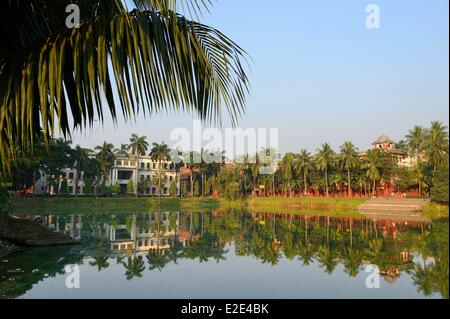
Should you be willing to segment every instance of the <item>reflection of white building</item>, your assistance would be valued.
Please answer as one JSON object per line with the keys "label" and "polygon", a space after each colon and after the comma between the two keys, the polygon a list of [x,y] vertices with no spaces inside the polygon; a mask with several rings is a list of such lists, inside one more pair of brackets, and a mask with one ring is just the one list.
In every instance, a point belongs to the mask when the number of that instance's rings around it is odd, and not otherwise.
{"label": "reflection of white building", "polygon": [[[64,168],[61,170],[61,174],[57,179],[54,175],[52,179],[55,180],[55,185],[50,185],[49,177],[44,171],[40,170],[39,171],[40,178],[35,182],[35,195],[45,195],[47,194],[54,195],[57,193],[56,188],[56,182],[59,192],[61,189],[61,185],[64,179],[66,179],[68,186],[68,194],[70,195],[83,194],[84,184],[83,178],[84,172],[78,172],[77,169],[68,168]],[[77,185],[77,192],[76,190]]]}
{"label": "reflection of white building", "polygon": [[[119,183],[122,194],[126,194],[127,186],[130,180],[133,181],[135,192],[139,181],[148,181],[147,187],[144,191],[144,195],[158,195],[158,187],[157,183],[154,179],[154,174],[158,173],[160,169],[160,163],[154,161],[148,156],[139,157],[138,163],[134,157],[119,156],[114,160],[114,165],[106,185],[112,186]],[[166,177],[166,182],[161,187],[161,193],[165,196],[169,195],[169,188],[171,183],[175,180],[177,187],[177,194],[180,194],[180,185],[175,164],[169,161],[163,161],[161,164],[161,170]]]}
{"label": "reflection of white building", "polygon": [[111,224],[105,225],[107,235],[111,245],[111,250],[116,253],[123,252],[146,253],[151,250],[167,250],[171,248],[171,243],[174,239],[176,234],[176,230],[179,226],[179,215],[176,213],[175,229],[170,230],[170,223],[169,219],[170,213],[167,212],[163,213],[151,213],[139,215],[141,218],[138,222],[136,214],[131,216],[132,220],[131,223],[124,221],[114,225]]}

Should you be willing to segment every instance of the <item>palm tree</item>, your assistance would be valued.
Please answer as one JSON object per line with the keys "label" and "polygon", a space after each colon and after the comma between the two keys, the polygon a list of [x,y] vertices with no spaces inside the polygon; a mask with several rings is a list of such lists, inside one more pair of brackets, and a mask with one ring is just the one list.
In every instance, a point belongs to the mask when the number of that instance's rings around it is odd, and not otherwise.
{"label": "palm tree", "polygon": [[[0,133],[0,152],[3,165],[9,165],[17,148],[29,150],[42,129],[46,137],[53,135],[56,128],[65,136],[70,135],[73,128],[84,129],[92,126],[95,119],[103,123],[105,108],[115,121],[121,114],[128,120],[140,112],[158,113],[170,110],[188,110],[198,114],[202,120],[219,121],[220,110],[227,109],[234,125],[244,109],[249,87],[245,67],[247,57],[245,51],[219,31],[197,21],[202,10],[209,5],[210,1],[199,0],[175,1],[135,0],[87,0],[79,2],[80,18],[79,27],[67,28],[64,13],[68,3],[57,0],[48,0],[36,1],[1,1],[0,8],[4,18],[0,21],[0,31],[3,41],[0,51]],[[119,102],[114,98],[114,92],[118,92]],[[185,18],[184,12],[188,13],[193,19]]]}
{"label": "palm tree", "polygon": [[326,196],[329,197],[328,173],[328,170],[332,163],[334,158],[334,151],[333,151],[328,143],[323,143],[321,149],[317,150],[316,160],[316,164],[317,168],[318,169],[323,172],[324,172],[325,180],[325,186]]}
{"label": "palm tree", "polygon": [[294,155],[291,153],[287,153],[283,159],[282,164],[282,172],[283,178],[288,184],[289,196],[292,197],[292,189],[291,185],[293,176],[294,166]]}
{"label": "palm tree", "polygon": [[375,194],[376,190],[376,181],[380,179],[380,151],[378,150],[369,150],[366,156],[366,176],[372,181],[373,185],[372,190],[372,194]]}
{"label": "palm tree", "polygon": [[256,194],[257,178],[259,177],[260,173],[261,163],[259,159],[259,155],[257,154],[256,153],[254,161],[251,165],[251,173],[253,181],[253,196],[256,196]]}
{"label": "palm tree", "polygon": [[426,156],[430,165],[431,165],[434,171],[436,171],[439,164],[443,162],[448,155],[449,151],[448,128],[440,122],[436,121],[431,123],[431,127],[427,133],[425,139],[425,148]]}
{"label": "palm tree", "polygon": [[418,179],[417,177],[419,194],[420,196],[422,192],[421,189],[421,178],[420,159],[420,155],[424,148],[425,141],[425,137],[426,133],[424,128],[420,126],[416,125],[411,131],[410,129],[406,137],[406,142],[410,153],[416,157],[416,169],[418,173]]}
{"label": "palm tree", "polygon": [[114,154],[117,156],[128,157],[129,155],[128,151],[129,147],[128,144],[124,144],[122,143],[120,147],[115,149],[114,150]]}
{"label": "palm tree", "polygon": [[128,146],[128,151],[132,150],[131,151],[131,155],[132,153],[135,157],[136,161],[136,166],[135,187],[135,196],[138,197],[138,180],[140,175],[139,172],[139,157],[141,156],[145,156],[149,146],[148,142],[146,141],[147,137],[145,136],[139,136],[136,134],[132,134],[131,138],[130,139],[130,143]]}
{"label": "palm tree", "polygon": [[150,152],[150,156],[153,161],[157,161],[159,166],[158,168],[159,172],[158,185],[158,196],[160,199],[161,195],[161,187],[162,165],[162,161],[166,161],[170,160],[170,150],[168,146],[163,141],[161,144],[155,143],[153,143],[153,147]]}
{"label": "palm tree", "polygon": [[78,144],[72,152],[73,161],[74,165],[72,166],[76,169],[76,173],[74,176],[75,192],[75,196],[79,195],[78,194],[78,187],[80,174],[86,169],[89,164],[89,155],[94,152],[93,151],[89,149],[83,148],[79,145]]}
{"label": "palm tree", "polygon": [[95,147],[95,151],[97,151],[96,158],[99,163],[103,181],[106,181],[110,173],[115,157],[114,152],[113,154],[114,145],[105,141],[103,144]]}
{"label": "palm tree", "polygon": [[359,159],[357,151],[359,150],[351,143],[352,142],[346,141],[340,148],[340,158],[342,166],[347,172],[348,193],[348,197],[352,197],[351,178],[351,169],[357,168],[359,165]]}
{"label": "palm tree", "polygon": [[305,149],[301,149],[298,158],[296,168],[296,170],[299,177],[303,172],[304,186],[304,196],[306,197],[308,193],[307,182],[307,176],[312,168],[312,163],[311,165],[312,159],[311,154]]}

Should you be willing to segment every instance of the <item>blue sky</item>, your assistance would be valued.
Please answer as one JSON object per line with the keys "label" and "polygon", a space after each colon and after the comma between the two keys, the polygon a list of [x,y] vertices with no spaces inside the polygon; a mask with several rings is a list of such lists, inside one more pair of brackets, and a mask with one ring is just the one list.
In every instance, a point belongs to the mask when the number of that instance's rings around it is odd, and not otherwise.
{"label": "blue sky", "polygon": [[[449,109],[449,83],[448,0],[397,0],[393,1],[327,0],[271,0],[218,0],[209,13],[205,13],[204,22],[219,29],[241,45],[252,57],[250,78],[252,88],[245,115],[239,122],[240,127],[279,127],[279,144],[281,153],[306,148],[313,151],[324,142],[329,142],[336,149],[346,140],[351,140],[362,149],[368,148],[373,140],[383,133],[396,140],[402,138],[410,128],[416,124],[427,126],[431,120],[440,120],[448,125]],[[73,137],[74,142],[90,147],[99,144],[105,139],[115,144],[126,143],[131,132],[146,135],[150,141],[169,141],[170,131],[176,127],[192,128],[192,115],[169,113],[145,119],[140,117],[135,123],[121,124],[115,127],[107,120],[103,128],[97,123],[93,129],[81,134],[76,132]],[[367,14],[364,9],[370,3],[377,4],[381,11],[381,29],[368,29],[365,25]],[[225,114],[224,126],[230,125]]]}

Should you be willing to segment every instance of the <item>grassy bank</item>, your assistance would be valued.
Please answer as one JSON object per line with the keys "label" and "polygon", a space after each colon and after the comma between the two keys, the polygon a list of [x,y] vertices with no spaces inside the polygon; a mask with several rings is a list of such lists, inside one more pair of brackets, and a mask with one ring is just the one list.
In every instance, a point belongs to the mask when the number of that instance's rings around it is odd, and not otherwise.
{"label": "grassy bank", "polygon": [[331,210],[350,211],[354,210],[367,199],[355,198],[322,198],[308,197],[304,198],[297,197],[295,198],[249,198],[248,205],[249,210],[264,211],[291,210]]}
{"label": "grassy bank", "polygon": [[43,214],[47,213],[62,214],[106,213],[114,213],[145,212],[158,210],[167,211],[190,210],[200,211],[203,210],[212,210],[220,208],[224,203],[218,199],[196,198],[161,198],[160,202],[157,198],[101,198],[97,199],[89,198],[12,198],[13,205],[12,210],[15,214]]}
{"label": "grassy bank", "polygon": [[444,220],[442,219],[448,220],[449,216],[449,206],[435,203],[430,203],[423,208],[423,213],[424,215],[432,220]]}

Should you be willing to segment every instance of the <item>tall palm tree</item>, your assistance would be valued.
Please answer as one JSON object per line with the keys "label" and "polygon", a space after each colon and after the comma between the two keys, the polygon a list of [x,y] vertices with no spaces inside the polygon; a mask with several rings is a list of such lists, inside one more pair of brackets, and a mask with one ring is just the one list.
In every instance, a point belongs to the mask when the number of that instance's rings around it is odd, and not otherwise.
{"label": "tall palm tree", "polygon": [[128,144],[124,144],[122,143],[119,148],[114,149],[114,153],[117,157],[118,156],[128,157],[129,155],[128,148],[129,150]]}
{"label": "tall palm tree", "polygon": [[425,142],[425,148],[426,156],[430,165],[433,167],[433,170],[437,170],[438,165],[441,164],[448,155],[449,151],[448,128],[440,122],[436,121],[431,123],[431,127],[426,135]]}
{"label": "tall palm tree", "polygon": [[140,175],[139,172],[139,167],[140,163],[139,162],[140,156],[145,156],[149,146],[148,142],[146,141],[147,137],[145,136],[139,136],[136,134],[132,134],[131,138],[130,139],[130,144],[128,144],[128,151],[132,150],[131,151],[131,153],[135,156],[136,164],[135,188],[135,196],[138,197],[138,180]]}
{"label": "tall palm tree", "polygon": [[256,196],[257,180],[260,174],[261,163],[258,154],[256,154],[253,162],[251,165],[251,173],[253,181],[253,196]]}
{"label": "tall palm tree", "polygon": [[79,145],[77,145],[74,150],[72,150],[73,163],[74,163],[73,167],[76,169],[76,173],[74,176],[75,192],[75,196],[79,195],[78,194],[79,177],[81,176],[80,174],[86,169],[89,164],[89,155],[93,153],[93,151],[89,149],[85,148],[83,148]]}
{"label": "tall palm tree", "polygon": [[109,175],[114,162],[115,156],[113,152],[114,148],[114,145],[105,141],[103,144],[95,147],[95,151],[97,151],[96,158],[99,163],[103,182],[106,181]]}
{"label": "tall palm tree", "polygon": [[418,175],[417,182],[418,180],[418,184],[419,196],[422,193],[421,188],[421,179],[420,156],[424,148],[425,142],[426,132],[424,128],[420,126],[416,125],[413,129],[409,130],[408,134],[405,136],[409,152],[416,157],[416,168]]}
{"label": "tall palm tree", "polygon": [[283,159],[282,164],[282,172],[283,178],[288,184],[288,186],[289,196],[292,197],[292,189],[291,185],[293,176],[294,166],[294,156],[292,153],[288,153]]}
{"label": "tall palm tree", "polygon": [[318,169],[323,172],[324,172],[325,182],[325,186],[326,196],[329,197],[328,173],[328,170],[332,163],[334,158],[334,151],[333,151],[328,143],[323,143],[325,144],[322,144],[321,148],[317,150],[316,159],[316,163],[317,169]]}
{"label": "tall palm tree", "polygon": [[372,189],[372,194],[375,194],[376,190],[376,181],[380,179],[380,164],[381,166],[380,159],[380,151],[378,150],[369,150],[366,156],[366,162],[365,166],[366,170],[366,176],[371,180],[373,184]]}
{"label": "tall palm tree", "polygon": [[153,161],[157,161],[158,163],[159,176],[158,181],[158,196],[160,199],[161,195],[161,187],[162,165],[162,161],[166,161],[170,160],[170,150],[168,146],[163,141],[161,144],[155,143],[153,143],[153,146],[149,154]]}
{"label": "tall palm tree", "polygon": [[301,149],[298,158],[296,168],[296,170],[299,177],[303,172],[304,196],[306,197],[308,193],[307,180],[307,176],[312,168],[312,158],[310,153],[305,149]]}
{"label": "tall palm tree", "polygon": [[351,143],[352,142],[346,141],[340,148],[340,159],[342,167],[347,171],[348,194],[348,198],[352,196],[351,180],[351,170],[357,168],[359,165],[359,159],[357,151],[359,150]]}
{"label": "tall palm tree", "polygon": [[[115,120],[122,115],[128,120],[140,112],[157,113],[172,109],[177,111],[187,110],[198,114],[202,120],[219,121],[220,111],[225,108],[229,113],[234,124],[243,112],[249,87],[245,66],[247,57],[245,51],[218,30],[198,22],[202,10],[209,5],[210,1],[198,0],[90,0],[78,1],[80,14],[79,27],[68,28],[64,15],[68,2],[56,0],[31,1],[25,0],[1,1],[0,36],[3,40],[0,52],[0,150],[3,165],[7,165],[14,156],[16,147],[29,150],[41,131],[48,137],[58,128],[64,136],[69,136],[73,128],[84,129],[93,124],[96,119],[103,123],[105,110]],[[114,96],[114,92],[118,92],[118,102]],[[184,11],[191,17],[185,18]]]}

